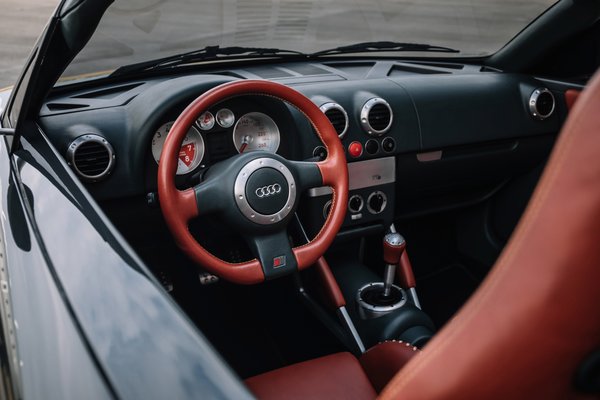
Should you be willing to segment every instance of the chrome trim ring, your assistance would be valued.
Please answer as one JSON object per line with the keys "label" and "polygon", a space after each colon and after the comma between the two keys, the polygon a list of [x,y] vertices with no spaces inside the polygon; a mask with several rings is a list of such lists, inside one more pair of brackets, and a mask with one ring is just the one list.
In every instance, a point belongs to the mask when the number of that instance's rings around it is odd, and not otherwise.
{"label": "chrome trim ring", "polygon": [[372,287],[381,287],[383,290],[384,282],[375,282],[373,283],[369,283],[363,286],[358,290],[356,298],[357,304],[364,310],[370,312],[372,317],[381,316],[381,315],[398,309],[405,305],[407,301],[407,296],[405,290],[401,288],[396,285],[391,285],[395,288],[399,290],[402,295],[401,300],[397,303],[387,306],[378,306],[370,304],[364,301],[361,296],[362,292],[367,288]]}
{"label": "chrome trim ring", "polygon": [[[545,88],[537,88],[531,95],[529,101],[529,111],[533,117],[539,120],[544,120],[552,115],[555,109],[556,101],[553,94],[549,89]],[[539,98],[542,94],[549,94],[552,99],[552,108],[548,113],[544,114],[540,113],[537,107],[537,103]]]}
{"label": "chrome trim ring", "polygon": [[[72,166],[78,176],[86,181],[93,182],[103,179],[111,173],[115,165],[115,160],[116,158],[114,150],[110,143],[102,136],[95,134],[86,134],[76,138],[76,139],[72,141],[67,150],[67,160],[69,165]],[[94,142],[103,146],[107,150],[109,159],[106,168],[101,173],[94,175],[89,175],[81,171],[75,163],[75,156],[79,147],[88,142]]]}
{"label": "chrome trim ring", "polygon": [[347,132],[349,125],[349,118],[347,113],[343,107],[340,104],[332,102],[321,104],[320,109],[324,114],[328,111],[333,109],[337,109],[343,113],[345,119],[345,123],[344,128],[342,132],[338,134],[338,136],[341,140]]}
{"label": "chrome trim ring", "polygon": [[[383,212],[386,209],[387,205],[387,197],[385,193],[381,191],[374,191],[368,196],[367,201],[367,207],[368,211],[372,214],[379,214]],[[371,206],[370,203],[371,199],[376,195],[381,195],[383,198],[383,202],[379,211],[374,210]]]}
{"label": "chrome trim ring", "polygon": [[[361,212],[364,207],[364,199],[359,194],[355,194],[351,196],[348,201],[348,210],[352,212],[353,213],[357,213]],[[358,208],[354,209],[351,205],[352,204],[352,200],[354,199],[357,198],[360,200],[360,204]]]}
{"label": "chrome trim ring", "polygon": [[[360,113],[360,122],[363,128],[369,135],[376,136],[380,136],[386,133],[391,127],[393,120],[393,112],[391,107],[387,101],[379,97],[375,97],[368,100],[363,106]],[[369,115],[373,107],[379,104],[381,104],[388,108],[390,115],[390,120],[387,126],[381,130],[377,130],[372,127],[369,122]]]}
{"label": "chrome trim ring", "polygon": [[[236,204],[243,215],[249,220],[258,224],[264,225],[268,225],[276,223],[282,220],[292,211],[296,198],[296,188],[295,181],[291,172],[283,163],[271,158],[259,158],[249,162],[241,169],[236,178],[234,185],[234,193]],[[246,184],[252,173],[262,168],[271,168],[276,170],[283,175],[287,182],[288,186],[288,197],[286,202],[280,211],[274,214],[268,215],[259,213],[251,207],[246,197]]]}

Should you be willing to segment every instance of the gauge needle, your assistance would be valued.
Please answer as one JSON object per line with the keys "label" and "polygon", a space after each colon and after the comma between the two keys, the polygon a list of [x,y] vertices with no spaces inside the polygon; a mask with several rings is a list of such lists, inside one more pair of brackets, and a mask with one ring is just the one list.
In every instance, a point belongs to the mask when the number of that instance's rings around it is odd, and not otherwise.
{"label": "gauge needle", "polygon": [[247,146],[249,142],[249,136],[244,136],[242,143],[240,147],[239,152],[240,154],[243,153]]}

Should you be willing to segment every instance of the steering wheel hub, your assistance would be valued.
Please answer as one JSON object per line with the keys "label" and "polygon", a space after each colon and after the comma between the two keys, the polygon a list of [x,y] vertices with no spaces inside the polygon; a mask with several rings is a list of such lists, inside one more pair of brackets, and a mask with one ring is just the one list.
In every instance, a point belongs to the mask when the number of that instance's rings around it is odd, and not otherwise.
{"label": "steering wheel hub", "polygon": [[241,169],[236,178],[234,186],[234,193],[237,206],[243,215],[249,220],[262,225],[274,224],[284,219],[294,208],[297,192],[294,177],[290,170],[281,162],[272,158],[262,157],[249,162]]}

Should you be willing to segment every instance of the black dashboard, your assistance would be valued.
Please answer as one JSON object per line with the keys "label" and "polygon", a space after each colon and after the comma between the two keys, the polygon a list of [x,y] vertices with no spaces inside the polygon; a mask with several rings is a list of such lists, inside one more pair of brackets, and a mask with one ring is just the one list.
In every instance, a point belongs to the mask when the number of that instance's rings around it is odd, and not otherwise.
{"label": "black dashboard", "polygon": [[[475,65],[431,62],[404,62],[375,60],[272,64],[134,80],[56,94],[48,98],[40,114],[41,127],[99,202],[149,195],[156,192],[157,156],[161,137],[168,132],[168,126],[195,97],[222,83],[238,79],[268,79],[288,85],[307,96],[324,111],[338,132],[346,152],[350,176],[350,203],[344,228],[358,230],[389,224],[397,217],[460,205],[486,195],[513,174],[538,163],[545,157],[567,113],[563,92],[571,86],[524,75],[506,73]],[[324,149],[305,117],[289,105],[269,97],[249,94],[217,104],[198,120],[188,153],[182,150],[177,185],[190,187],[210,165],[248,149],[273,151],[292,160],[315,160],[324,156]],[[315,234],[327,212],[330,193],[326,187],[309,190],[300,210],[306,217],[308,230]]]}

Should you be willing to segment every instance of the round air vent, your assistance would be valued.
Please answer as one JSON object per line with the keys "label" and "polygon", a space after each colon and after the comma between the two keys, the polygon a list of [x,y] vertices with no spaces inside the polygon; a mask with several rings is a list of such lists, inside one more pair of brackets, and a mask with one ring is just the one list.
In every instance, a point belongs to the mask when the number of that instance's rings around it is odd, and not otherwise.
{"label": "round air vent", "polygon": [[390,129],[393,119],[393,115],[391,107],[384,99],[378,98],[372,98],[365,103],[361,109],[360,118],[361,125],[369,135],[376,136],[380,136],[386,133]]}
{"label": "round air vent", "polygon": [[553,114],[555,107],[555,100],[553,95],[551,91],[546,88],[537,88],[531,95],[529,101],[529,108],[531,115],[535,118],[539,120],[543,120],[549,117]]}
{"label": "round air vent", "polygon": [[105,138],[95,134],[88,134],[76,138],[69,146],[67,153],[67,158],[69,163],[74,169],[77,175],[84,180],[92,182],[98,181],[108,176],[114,167],[115,159],[114,151],[112,147]]}
{"label": "round air vent", "polygon": [[342,106],[336,103],[329,102],[331,103],[326,103],[320,106],[321,111],[326,115],[337,132],[340,139],[344,137],[347,131],[349,122],[348,121],[348,116],[346,112]]}

